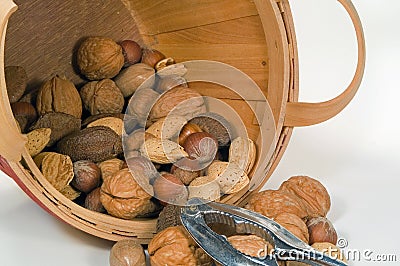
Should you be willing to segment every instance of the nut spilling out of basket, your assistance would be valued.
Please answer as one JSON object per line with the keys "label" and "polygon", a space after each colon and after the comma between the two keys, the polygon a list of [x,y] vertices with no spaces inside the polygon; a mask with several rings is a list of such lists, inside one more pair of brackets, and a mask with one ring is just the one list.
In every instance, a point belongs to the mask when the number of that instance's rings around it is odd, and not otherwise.
{"label": "nut spilling out of basket", "polygon": [[[306,176],[294,176],[283,182],[278,190],[267,190],[253,194],[245,207],[272,219],[284,227],[298,238],[318,251],[326,252],[331,256],[341,260],[345,260],[340,248],[336,246],[338,238],[335,228],[326,216],[330,208],[331,202],[330,197],[325,187],[316,179]],[[180,207],[172,205],[167,205],[160,214],[157,225],[157,234],[149,244],[149,254],[154,265],[181,265],[177,263],[168,263],[173,259],[178,262],[188,257],[195,262],[191,265],[203,265],[201,260],[195,256],[196,252],[203,253],[197,250],[198,248],[191,238],[183,231],[180,219]],[[238,233],[235,228],[225,224],[215,223],[209,223],[210,228],[218,234],[226,236],[231,245],[241,252],[250,256],[262,258],[274,252],[274,247],[271,239],[267,239],[262,235],[257,235]],[[303,263],[294,261],[278,261],[279,265],[308,265]],[[181,253],[174,253],[179,242]],[[189,250],[187,246],[193,246]]]}
{"label": "nut spilling out of basket", "polygon": [[238,135],[229,120],[215,110],[210,110],[206,98],[188,84],[184,76],[188,71],[184,65],[156,50],[141,46],[133,40],[125,40],[118,43],[109,38],[96,36],[83,39],[70,62],[76,62],[76,68],[81,76],[87,80],[84,84],[75,84],[61,73],[50,77],[34,90],[26,90],[29,77],[22,66],[9,66],[5,68],[8,93],[13,112],[22,134],[28,135],[26,147],[46,179],[41,181],[46,187],[46,181],[64,196],[89,210],[108,214],[121,219],[156,216],[166,204],[185,204],[189,198],[198,197],[212,201],[248,188],[250,172],[255,164],[257,149],[253,141],[245,134]]}

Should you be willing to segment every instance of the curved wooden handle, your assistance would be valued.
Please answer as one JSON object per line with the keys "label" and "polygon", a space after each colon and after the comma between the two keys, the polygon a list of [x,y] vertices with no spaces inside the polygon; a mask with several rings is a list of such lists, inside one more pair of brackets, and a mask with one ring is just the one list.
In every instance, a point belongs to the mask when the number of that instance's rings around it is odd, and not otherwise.
{"label": "curved wooden handle", "polygon": [[315,103],[293,102],[287,102],[286,114],[284,124],[286,126],[292,126],[296,127],[303,126],[307,126],[317,124],[327,120],[333,117],[343,110],[353,98],[357,91],[361,83],[365,67],[365,40],[361,22],[357,12],[351,0],[338,0],[344,7],[350,16],[355,29],[357,39],[358,51],[358,58],[356,70],[353,79],[344,92],[335,98],[325,102]]}
{"label": "curved wooden handle", "polygon": [[1,36],[0,45],[0,153],[7,161],[18,162],[21,158],[22,151],[26,142],[26,138],[22,136],[17,126],[12,113],[8,98],[6,87],[4,68],[4,54],[5,38],[8,20],[10,16],[18,7],[10,0],[2,0],[0,7],[0,38]]}

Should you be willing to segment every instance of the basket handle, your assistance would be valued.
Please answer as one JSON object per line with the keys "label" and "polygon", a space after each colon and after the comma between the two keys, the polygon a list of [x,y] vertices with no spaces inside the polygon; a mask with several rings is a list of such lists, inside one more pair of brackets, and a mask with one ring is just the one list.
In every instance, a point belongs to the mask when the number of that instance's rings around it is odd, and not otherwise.
{"label": "basket handle", "polygon": [[8,98],[6,87],[4,68],[5,59],[4,61],[5,38],[8,20],[11,15],[18,7],[10,0],[2,0],[0,7],[0,78],[0,155],[4,157],[7,161],[14,162],[20,161],[22,152],[26,141],[26,139],[19,131],[11,110]]}
{"label": "basket handle", "polygon": [[347,89],[338,96],[328,101],[317,103],[295,102],[287,102],[286,114],[284,124],[286,126],[298,127],[303,126],[307,126],[317,124],[327,120],[333,117],[343,110],[353,98],[357,91],[361,83],[365,67],[365,40],[361,22],[357,12],[351,0],[338,0],[343,6],[349,15],[351,19],[355,29],[357,39],[358,53],[357,67],[353,78]]}

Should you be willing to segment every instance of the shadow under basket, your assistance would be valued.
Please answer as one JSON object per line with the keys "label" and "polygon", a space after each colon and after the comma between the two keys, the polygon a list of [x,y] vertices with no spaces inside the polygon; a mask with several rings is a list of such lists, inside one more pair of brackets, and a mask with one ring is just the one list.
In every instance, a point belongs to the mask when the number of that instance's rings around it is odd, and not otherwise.
{"label": "shadow under basket", "polygon": [[[319,103],[298,103],[298,66],[297,49],[293,22],[288,0],[217,0],[213,1],[193,0],[107,0],[103,1],[17,0],[15,4],[10,0],[3,0],[0,9],[0,31],[1,39],[0,62],[0,120],[2,125],[0,129],[0,169],[10,176],[31,198],[50,214],[83,231],[102,238],[116,241],[128,237],[138,239],[139,243],[147,244],[155,233],[157,219],[145,219],[123,220],[111,216],[90,211],[67,199],[51,186],[38,169],[24,146],[26,139],[19,131],[13,117],[8,99],[4,74],[4,65],[19,65],[24,67],[29,76],[28,89],[33,89],[54,74],[61,73],[78,85],[84,81],[74,68],[73,55],[80,41],[87,36],[106,36],[118,41],[129,39],[136,40],[142,46],[157,49],[178,62],[193,60],[210,60],[222,62],[238,68],[255,81],[267,99],[272,111],[276,128],[276,140],[269,164],[269,169],[260,185],[252,192],[248,188],[223,198],[222,202],[243,206],[251,194],[261,189],[278,164],[287,146],[294,127],[313,125],[324,121],[338,114],[352,99],[361,83],[365,62],[365,45],[361,23],[356,11],[350,0],[339,0],[353,22],[358,44],[358,64],[353,79],[344,92],[334,99]],[[250,138],[256,141],[260,134],[260,127],[248,103],[222,86],[210,84],[204,86],[195,82],[192,87],[204,95],[220,99],[232,107],[244,121]],[[257,102],[249,101],[257,113]],[[255,167],[267,167],[258,161]]]}

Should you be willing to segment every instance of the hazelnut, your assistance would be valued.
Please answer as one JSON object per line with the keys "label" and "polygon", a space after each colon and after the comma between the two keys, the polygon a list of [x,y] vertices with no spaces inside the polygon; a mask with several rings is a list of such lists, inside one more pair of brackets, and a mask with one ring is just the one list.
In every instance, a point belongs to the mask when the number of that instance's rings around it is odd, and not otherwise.
{"label": "hazelnut", "polygon": [[308,231],[310,236],[309,243],[311,245],[317,242],[327,242],[331,243],[335,245],[337,241],[337,234],[335,229],[333,225],[327,218],[323,217],[318,217],[314,218],[311,218],[311,219],[307,221]]}
{"label": "hazelnut", "polygon": [[93,162],[86,160],[81,160],[73,163],[74,173],[74,177],[71,183],[72,186],[80,191],[85,192],[83,193],[88,193],[100,185],[100,179],[101,175],[100,168]]}
{"label": "hazelnut", "polygon": [[35,107],[29,103],[25,102],[16,102],[11,104],[11,108],[14,116],[16,120],[17,120],[22,132],[25,132],[29,127],[37,118],[37,113]]}
{"label": "hazelnut", "polygon": [[142,54],[142,50],[139,44],[136,42],[132,40],[123,40],[120,44],[122,48],[122,50],[124,57],[124,66],[126,67],[137,63],[141,60]]}
{"label": "hazelnut", "polygon": [[146,260],[144,250],[142,246],[134,240],[130,239],[125,239],[117,242],[112,248],[110,254],[109,260],[110,266],[146,266]]}
{"label": "hazelnut", "polygon": [[308,244],[309,241],[309,235],[307,227],[304,221],[296,215],[291,213],[280,213],[275,219],[275,221],[285,228],[301,240]]}
{"label": "hazelnut", "polygon": [[307,212],[307,217],[315,217],[326,216],[330,208],[331,203],[329,194],[324,186],[317,180],[307,176],[293,176],[286,181],[280,186],[279,190],[285,191],[294,195],[301,201]]}
{"label": "hazelnut", "polygon": [[184,126],[181,130],[179,136],[179,145],[183,145],[186,140],[187,139],[189,135],[194,134],[192,133],[202,132],[201,128],[197,125],[192,123],[188,123],[184,125]]}
{"label": "hazelnut", "polygon": [[167,203],[180,205],[185,204],[188,198],[188,193],[186,188],[182,182],[178,178],[172,174],[164,173],[155,180],[153,185],[154,193],[155,197],[163,203]]}
{"label": "hazelnut", "polygon": [[146,64],[153,68],[155,68],[156,64],[160,61],[166,58],[164,54],[163,55],[160,51],[153,49],[146,48],[142,50],[142,55],[141,62]]}
{"label": "hazelnut", "polygon": [[202,169],[209,165],[214,159],[216,155],[218,148],[218,142],[214,136],[206,132],[197,132],[188,136],[185,141],[183,145],[184,150],[186,151],[191,158],[198,161],[200,169],[192,169],[197,170]]}
{"label": "hazelnut", "polygon": [[124,56],[122,51],[122,47],[110,38],[100,37],[90,37],[84,40],[78,49],[77,54],[77,63],[80,70],[82,74],[86,76],[90,80],[94,80],[109,79],[115,77],[120,71],[124,64]]}
{"label": "hazelnut", "polygon": [[101,188],[99,187],[93,190],[86,196],[84,204],[84,207],[89,210],[102,213],[105,212],[104,206],[102,204],[100,200],[101,190]]}

